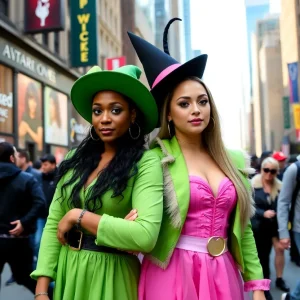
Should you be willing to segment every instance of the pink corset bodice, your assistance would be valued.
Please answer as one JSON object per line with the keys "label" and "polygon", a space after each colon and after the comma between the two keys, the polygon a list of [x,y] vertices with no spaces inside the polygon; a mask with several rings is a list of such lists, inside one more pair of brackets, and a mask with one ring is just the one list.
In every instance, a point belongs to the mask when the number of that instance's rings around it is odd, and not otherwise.
{"label": "pink corset bodice", "polygon": [[197,176],[190,176],[190,201],[189,208],[185,223],[181,234],[206,238],[213,236],[219,236],[227,239],[227,231],[229,224],[229,218],[232,211],[236,204],[237,196],[235,188],[232,182],[228,178],[224,178],[221,182],[218,189],[217,197],[215,199],[211,188],[206,181]]}

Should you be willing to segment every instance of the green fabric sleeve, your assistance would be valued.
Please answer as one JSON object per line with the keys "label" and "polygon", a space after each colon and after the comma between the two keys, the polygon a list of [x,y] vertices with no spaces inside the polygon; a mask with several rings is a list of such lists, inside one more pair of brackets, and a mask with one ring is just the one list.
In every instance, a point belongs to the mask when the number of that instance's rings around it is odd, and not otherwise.
{"label": "green fabric sleeve", "polygon": [[[241,248],[244,264],[244,271],[242,275],[244,282],[255,280],[259,280],[264,278],[261,265],[259,260],[255,241],[250,220],[249,221],[242,235],[241,242]],[[251,166],[248,166],[245,158],[245,154],[241,151],[236,151],[235,154],[238,159],[238,164],[236,161],[236,166],[241,169],[246,169]],[[251,185],[250,181],[244,173],[243,176],[243,182],[247,189],[251,189]],[[249,201],[253,201],[252,200],[249,195]]]}
{"label": "green fabric sleeve", "polygon": [[52,278],[54,280],[56,279],[57,261],[58,263],[59,254],[61,249],[61,245],[57,238],[57,232],[58,224],[63,217],[66,213],[66,212],[63,206],[60,202],[61,198],[60,199],[61,192],[60,194],[61,184],[62,180],[58,183],[49,211],[49,215],[43,233],[40,246],[37,267],[35,271],[30,275],[33,279],[37,280],[38,277],[44,276]]}
{"label": "green fabric sleeve", "polygon": [[96,243],[98,245],[102,245],[125,250],[137,251],[147,253],[153,249],[157,240],[161,224],[163,209],[163,178],[161,165],[158,156],[150,151],[146,151],[138,165],[138,170],[132,191],[132,208],[137,209],[138,217],[135,221],[129,221],[104,214],[99,222]]}
{"label": "green fabric sleeve", "polygon": [[256,245],[253,234],[251,226],[251,225],[250,221],[245,229],[241,242],[242,254],[244,262],[244,271],[242,274],[244,281],[245,282],[253,280],[263,279],[264,278],[261,265],[258,256]]}

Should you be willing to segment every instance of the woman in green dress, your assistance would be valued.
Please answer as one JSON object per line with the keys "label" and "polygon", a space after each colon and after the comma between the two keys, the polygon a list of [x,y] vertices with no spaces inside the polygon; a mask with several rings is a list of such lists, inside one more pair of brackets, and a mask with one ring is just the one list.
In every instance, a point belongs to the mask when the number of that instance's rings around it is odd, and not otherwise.
{"label": "woman in green dress", "polygon": [[[161,224],[163,205],[163,181],[160,160],[155,154],[145,151],[145,136],[155,128],[158,120],[157,106],[149,91],[138,79],[142,71],[134,66],[125,66],[113,71],[103,71],[98,67],[93,67],[90,71],[75,82],[71,92],[72,103],[80,115],[92,124],[88,135],[78,147],[69,153],[59,169],[58,183],[42,238],[37,267],[31,276],[37,280],[36,299],[41,300],[49,299],[47,292],[50,282],[55,280],[54,300],[137,300],[137,291],[140,269],[140,261],[131,252],[150,252],[155,245]],[[130,218],[136,218],[135,222],[130,222]]]}

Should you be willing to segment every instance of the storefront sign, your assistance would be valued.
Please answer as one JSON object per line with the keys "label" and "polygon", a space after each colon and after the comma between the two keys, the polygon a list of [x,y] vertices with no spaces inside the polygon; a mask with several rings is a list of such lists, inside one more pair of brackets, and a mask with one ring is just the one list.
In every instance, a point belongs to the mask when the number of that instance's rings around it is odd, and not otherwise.
{"label": "storefront sign", "polygon": [[289,97],[284,97],[282,98],[283,102],[283,109],[284,125],[284,129],[289,129],[291,128],[290,115],[290,108]]}
{"label": "storefront sign", "polygon": [[297,129],[296,132],[296,139],[299,143],[300,141],[300,129]]}
{"label": "storefront sign", "polygon": [[126,63],[126,57],[124,56],[120,56],[122,57],[108,58],[106,60],[106,70],[113,70],[121,67],[125,65]]}
{"label": "storefront sign", "polygon": [[0,65],[0,132],[7,133],[13,133],[13,75],[12,70],[2,65]]}
{"label": "storefront sign", "polygon": [[289,83],[290,89],[290,102],[293,103],[299,103],[298,81],[298,62],[296,62],[288,64]]}
{"label": "storefront sign", "polygon": [[294,104],[293,107],[293,111],[294,119],[295,129],[300,130],[300,104]]}
{"label": "storefront sign", "polygon": [[39,32],[64,30],[64,2],[66,1],[60,0],[25,0],[24,19],[25,20],[24,29],[25,33],[39,33]]}
{"label": "storefront sign", "polygon": [[54,70],[45,64],[31,56],[21,49],[15,46],[8,43],[3,39],[0,38],[0,60],[6,63],[10,62],[13,66],[27,73],[32,74],[36,77],[38,76],[43,79],[43,81],[47,82],[51,84],[56,84],[57,80],[55,70]]}
{"label": "storefront sign", "polygon": [[89,66],[94,65],[98,63],[98,47],[97,20],[97,9],[96,0],[71,0],[70,3],[71,32],[71,46],[71,63],[72,67],[76,67]]}

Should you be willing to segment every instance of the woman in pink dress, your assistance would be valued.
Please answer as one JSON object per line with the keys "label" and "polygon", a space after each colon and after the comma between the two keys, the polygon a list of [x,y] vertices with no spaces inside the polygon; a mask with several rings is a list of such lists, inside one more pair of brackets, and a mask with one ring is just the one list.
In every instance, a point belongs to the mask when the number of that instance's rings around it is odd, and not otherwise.
{"label": "woman in pink dress", "polygon": [[[270,280],[264,279],[251,229],[250,220],[253,210],[250,185],[247,178],[249,169],[245,163],[245,155],[240,151],[232,151],[225,149],[221,136],[220,122],[214,100],[206,85],[201,80],[208,56],[202,55],[182,65],[169,55],[167,44],[167,33],[171,21],[165,29],[164,42],[165,53],[137,36],[129,33],[131,41],[143,65],[150,86],[161,113],[161,126],[160,131],[151,151],[155,152],[160,156],[164,174],[164,198],[165,208],[160,232],[156,246],[151,253],[145,254],[139,286],[139,300],[245,300],[245,292],[253,291],[253,300],[266,300],[264,291],[269,290]],[[227,101],[230,106],[230,88],[228,88]]]}

